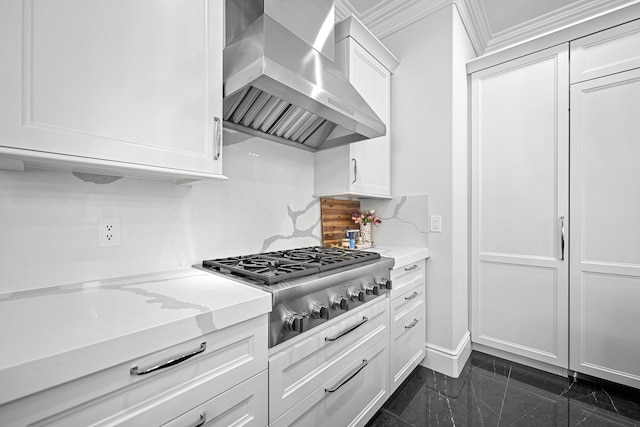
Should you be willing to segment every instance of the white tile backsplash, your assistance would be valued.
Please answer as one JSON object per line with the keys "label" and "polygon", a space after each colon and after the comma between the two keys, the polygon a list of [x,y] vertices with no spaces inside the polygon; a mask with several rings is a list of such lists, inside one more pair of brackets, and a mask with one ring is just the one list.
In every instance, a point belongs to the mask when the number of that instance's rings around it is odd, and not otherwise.
{"label": "white tile backsplash", "polygon": [[[313,157],[312,153],[256,138],[230,138],[234,143],[224,147],[224,172],[230,180],[218,180],[194,187],[184,187],[165,182],[125,178],[108,183],[92,183],[66,172],[48,171],[8,172],[0,171],[0,293],[161,271],[193,265],[203,259],[300,246],[316,245],[321,241],[319,202],[313,198]],[[121,246],[100,248],[97,244],[97,222],[100,217],[118,217],[121,223]]]}

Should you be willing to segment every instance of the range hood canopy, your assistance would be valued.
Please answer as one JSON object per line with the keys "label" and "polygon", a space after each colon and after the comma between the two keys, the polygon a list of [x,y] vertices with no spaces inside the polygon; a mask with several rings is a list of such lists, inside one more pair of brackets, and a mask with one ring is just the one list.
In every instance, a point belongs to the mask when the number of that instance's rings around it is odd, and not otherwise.
{"label": "range hood canopy", "polygon": [[334,0],[226,0],[226,47],[224,51],[224,118],[226,127],[312,151],[385,135],[386,127],[334,63]]}

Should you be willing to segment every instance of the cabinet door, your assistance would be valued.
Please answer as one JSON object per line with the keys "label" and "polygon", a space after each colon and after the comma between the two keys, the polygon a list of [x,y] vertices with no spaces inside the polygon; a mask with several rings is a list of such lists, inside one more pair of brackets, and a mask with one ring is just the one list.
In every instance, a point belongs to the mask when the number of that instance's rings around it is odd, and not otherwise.
{"label": "cabinet door", "polygon": [[640,70],[634,70],[572,85],[571,90],[571,207],[572,222],[571,243],[571,351],[570,368],[576,371],[640,388],[640,337],[636,329],[640,321],[640,171],[637,166],[640,155]]}
{"label": "cabinet door", "polygon": [[351,144],[351,192],[356,194],[390,196],[390,131],[389,127],[390,119],[390,72],[360,45],[350,38],[349,80],[387,127],[387,132],[384,136]]}
{"label": "cabinet door", "polygon": [[564,368],[568,365],[568,262],[566,247],[568,242],[566,217],[568,213],[568,62],[567,45],[562,45],[475,73],[472,78],[472,338],[476,343]]}
{"label": "cabinet door", "polygon": [[0,81],[0,151],[7,154],[23,153],[41,158],[47,154],[59,160],[94,164],[98,161],[118,162],[127,167],[176,169],[213,174],[221,173],[221,147],[215,139],[221,130],[219,121],[222,105],[222,40],[223,6],[221,1],[201,0],[180,0],[151,2],[142,0],[7,0],[0,3],[0,53],[4,59]]}
{"label": "cabinet door", "polygon": [[571,84],[640,67],[640,19],[618,26],[570,42],[571,70]]}

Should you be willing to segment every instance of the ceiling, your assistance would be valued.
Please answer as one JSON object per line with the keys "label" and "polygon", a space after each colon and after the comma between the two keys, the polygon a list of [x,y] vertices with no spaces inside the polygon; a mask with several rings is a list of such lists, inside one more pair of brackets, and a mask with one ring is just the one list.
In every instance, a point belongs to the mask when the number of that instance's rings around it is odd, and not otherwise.
{"label": "ceiling", "polygon": [[380,39],[452,3],[457,7],[477,54],[482,55],[543,34],[625,5],[638,2],[638,0],[336,0],[336,21],[353,14],[357,17]]}

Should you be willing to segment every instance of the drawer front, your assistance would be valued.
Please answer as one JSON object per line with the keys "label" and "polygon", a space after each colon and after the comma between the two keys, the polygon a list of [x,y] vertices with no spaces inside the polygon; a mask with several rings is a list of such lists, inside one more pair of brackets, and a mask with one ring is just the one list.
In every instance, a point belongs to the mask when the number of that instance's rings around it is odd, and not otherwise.
{"label": "drawer front", "polygon": [[268,380],[267,370],[259,374],[184,414],[166,424],[165,427],[182,427],[195,426],[201,423],[206,427],[225,427],[229,426],[262,427],[268,425],[268,400],[267,396]]}
{"label": "drawer front", "polygon": [[421,306],[424,308],[425,304],[425,285],[424,282],[408,290],[398,297],[392,300],[390,305],[391,319],[390,329],[393,330],[397,328],[400,324],[404,324],[408,320],[413,320],[409,318],[416,307]]}
{"label": "drawer front", "polygon": [[[381,297],[372,306],[363,306],[356,310],[345,319],[338,318],[339,321],[303,340],[269,357],[269,420],[274,420],[330,378],[348,365],[374,343],[388,335],[389,331],[388,298]],[[359,324],[357,328],[332,341],[326,340],[335,338]],[[362,323],[366,316],[366,322]]]}
{"label": "drawer front", "polygon": [[404,323],[393,330],[390,336],[391,358],[390,368],[391,376],[390,380],[391,386],[391,394],[404,381],[417,365],[421,362],[425,354],[426,334],[425,309],[423,304],[415,308],[410,314],[410,316]]}
{"label": "drawer front", "polygon": [[571,84],[640,67],[640,19],[570,42],[570,62]]}
{"label": "drawer front", "polygon": [[[244,380],[259,373],[267,368],[267,316],[264,315],[171,348],[40,393],[30,397],[16,401],[14,406],[16,419],[21,420],[19,424],[25,423],[25,418],[31,422],[38,421],[36,425],[66,426],[71,425],[161,425],[207,400],[229,389]],[[207,349],[178,364],[143,375],[130,374],[130,369],[137,365],[140,371],[158,365],[167,360],[199,350],[204,341]],[[64,400],[73,396],[72,400],[84,396],[84,403],[67,405]],[[27,411],[43,408],[34,419]]]}
{"label": "drawer front", "polygon": [[356,358],[343,369],[309,394],[300,402],[287,412],[270,424],[271,427],[298,426],[363,426],[380,408],[389,395],[388,380],[388,371],[389,361],[387,339],[382,339],[367,351]]}
{"label": "drawer front", "polygon": [[391,299],[394,299],[408,290],[425,281],[425,260],[421,260],[415,263],[402,266],[391,271],[392,286],[391,295]]}

